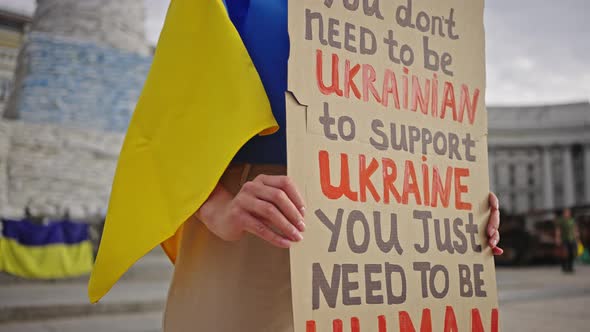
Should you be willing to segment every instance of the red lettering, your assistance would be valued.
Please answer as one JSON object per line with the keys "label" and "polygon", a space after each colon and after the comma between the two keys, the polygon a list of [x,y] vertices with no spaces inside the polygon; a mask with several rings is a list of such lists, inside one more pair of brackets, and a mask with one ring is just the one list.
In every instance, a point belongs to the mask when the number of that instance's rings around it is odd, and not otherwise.
{"label": "red lettering", "polygon": [[423,95],[420,82],[418,76],[412,75],[412,88],[413,92],[412,97],[412,104],[411,111],[416,112],[419,104],[423,114],[428,114],[428,110],[430,102],[430,80],[426,79],[425,82],[425,91]]}
{"label": "red lettering", "polygon": [[369,190],[375,202],[379,202],[380,198],[378,193],[371,179],[371,177],[379,167],[379,163],[373,158],[367,168],[365,155],[359,155],[359,176],[360,190],[359,188],[361,202],[366,202],[367,193],[367,189]]}
{"label": "red lettering", "polygon": [[399,322],[400,332],[415,332],[415,329],[408,313],[402,310],[399,314]]}
{"label": "red lettering", "polygon": [[351,332],[360,332],[360,322],[358,318],[356,317],[352,317],[351,320]]}
{"label": "red lettering", "polygon": [[433,166],[433,177],[432,200],[432,207],[437,207],[438,198],[440,197],[441,203],[444,208],[449,206],[451,186],[452,175],[452,168],[448,167],[446,172],[445,185],[442,185],[442,181],[440,176],[440,172],[437,166]]}
{"label": "red lettering", "polygon": [[331,74],[332,81],[329,87],[324,84],[323,77],[323,58],[322,51],[318,49],[316,52],[316,76],[319,89],[321,93],[325,95],[329,95],[334,93],[339,96],[343,95],[342,91],[339,87],[339,69],[338,67],[339,63],[339,59],[337,54],[332,54],[332,70],[331,68],[332,76]]}
{"label": "red lettering", "polygon": [[492,311],[491,324],[491,332],[498,332],[499,328],[499,312],[497,308],[494,308]]}
{"label": "red lettering", "polygon": [[387,332],[387,329],[386,318],[384,315],[380,315],[379,317],[378,315],[378,332]]}
{"label": "red lettering", "polygon": [[402,102],[403,108],[407,110],[408,108],[408,78],[409,77],[405,76],[409,74],[409,69],[406,67],[403,68],[404,75],[405,74],[402,78],[402,91],[403,93],[402,98]]}
{"label": "red lettering", "polygon": [[430,205],[430,189],[429,172],[428,165],[425,163],[427,159],[426,156],[423,156],[422,159],[423,162],[422,167],[423,190],[424,201],[424,205],[426,206]]}
{"label": "red lettering", "polygon": [[[455,313],[452,306],[446,306],[443,332],[457,332],[459,331]],[[399,332],[416,332],[413,322],[407,311],[399,311]],[[479,310],[475,308],[471,310],[471,332],[485,332]],[[422,314],[420,325],[420,332],[432,332],[432,318],[430,309],[424,307]],[[490,332],[498,332],[499,328],[499,312],[497,308],[493,308],[491,314],[491,328]],[[359,317],[352,317],[350,320],[351,332],[361,332],[361,326]],[[378,319],[378,332],[387,332],[387,321],[386,316],[381,315],[377,317]],[[336,319],[332,321],[332,332],[343,332],[344,329],[342,320]],[[306,322],[306,332],[317,332],[316,324],[316,320],[310,320]]]}
{"label": "red lettering", "polygon": [[438,81],[436,72],[433,76],[432,87],[432,96],[431,100],[432,114],[433,118],[438,116]]}
{"label": "red lettering", "polygon": [[457,120],[455,95],[453,84],[449,82],[445,82],[443,93],[443,99],[444,99],[443,103],[441,107],[441,111],[440,118],[443,119],[445,118],[447,108],[450,107],[452,111],[453,119],[453,120]]}
{"label": "red lettering", "polygon": [[397,167],[394,161],[388,158],[382,158],[383,171],[383,184],[384,194],[383,199],[385,204],[390,204],[390,193],[393,194],[394,198],[398,204],[401,202],[401,197],[397,189],[394,184],[397,178]]}
{"label": "red lettering", "polygon": [[396,109],[400,109],[400,105],[398,89],[397,81],[395,73],[388,69],[385,72],[382,95],[382,106],[387,107],[389,103],[389,94],[392,94],[394,100],[394,104]]}
{"label": "red lettering", "polygon": [[412,161],[406,159],[405,166],[405,172],[403,189],[402,200],[402,204],[408,204],[409,194],[413,194],[417,205],[421,205],[422,204],[420,192],[413,163]]}
{"label": "red lettering", "polygon": [[[400,311],[399,316],[400,332],[416,332],[412,321],[408,313],[404,311]],[[420,332],[432,332],[432,322],[430,309],[423,309],[421,324],[420,328]]]}
{"label": "red lettering", "polygon": [[[397,80],[396,73],[390,69],[385,69],[382,76],[378,73],[373,65],[366,63],[355,63],[348,59],[342,59],[343,64],[340,63],[340,57],[335,53],[331,53],[331,60],[330,69],[324,68],[324,61],[329,61],[328,55],[324,60],[322,49],[317,49],[315,67],[316,81],[319,91],[324,95],[334,95],[350,99],[351,95],[366,102],[374,101],[384,107],[389,107],[391,94],[395,109],[402,109],[427,115],[444,120],[448,116],[447,112],[451,113],[453,121],[463,123],[467,113],[468,123],[473,125],[476,119],[481,92],[480,88],[474,88],[472,94],[467,84],[462,84],[456,93],[453,81],[439,82],[438,76],[435,72],[431,78],[423,78],[419,75],[410,75],[410,70],[406,67],[402,68],[401,82]],[[343,80],[340,79],[340,70],[343,70]]]}
{"label": "red lettering", "polygon": [[352,191],[350,185],[350,177],[349,170],[348,155],[342,153],[341,156],[340,184],[337,188],[331,184],[330,173],[331,175],[330,168],[329,153],[323,149],[319,154],[320,181],[323,194],[328,198],[334,200],[338,199],[344,195],[352,201],[358,201],[358,194]]}
{"label": "red lettering", "polygon": [[445,315],[444,332],[458,332],[458,328],[454,311],[452,307],[447,305]]}
{"label": "red lettering", "polygon": [[[471,320],[472,324],[472,332],[485,332],[481,318],[480,313],[478,309],[472,309]],[[498,320],[498,309],[494,309],[492,310],[491,325],[491,332],[498,332],[499,321]]]}
{"label": "red lettering", "polygon": [[378,103],[381,103],[381,99],[373,83],[376,81],[376,74],[375,70],[372,65],[367,64],[362,65],[363,71],[363,100],[368,103],[369,99],[369,91]]}
{"label": "red lettering", "polygon": [[470,170],[466,168],[455,168],[455,182],[454,180],[455,186],[455,208],[459,210],[471,210],[472,206],[471,203],[463,202],[461,196],[464,193],[468,193],[469,188],[465,185],[462,185],[461,180],[462,177],[466,177],[470,175]]}
{"label": "red lettering", "polygon": [[466,107],[470,125],[474,123],[477,109],[477,105],[480,92],[480,90],[476,88],[473,96],[473,100],[470,99],[469,88],[463,83],[461,92],[460,103],[458,121],[463,123],[463,118]]}
{"label": "red lettering", "polygon": [[349,98],[351,88],[353,92],[357,99],[361,100],[361,94],[359,89],[354,81],[354,77],[357,75],[360,70],[361,66],[357,63],[354,67],[350,68],[350,61],[346,59],[345,66],[344,91],[344,97]]}

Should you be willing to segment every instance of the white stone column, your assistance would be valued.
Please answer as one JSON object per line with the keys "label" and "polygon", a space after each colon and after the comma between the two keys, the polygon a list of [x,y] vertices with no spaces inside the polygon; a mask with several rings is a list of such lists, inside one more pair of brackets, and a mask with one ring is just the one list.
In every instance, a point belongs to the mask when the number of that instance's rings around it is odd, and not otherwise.
{"label": "white stone column", "polygon": [[584,171],[585,195],[585,199],[586,203],[590,203],[590,144],[584,146]]}
{"label": "white stone column", "polygon": [[6,217],[8,209],[8,188],[9,184],[8,179],[8,154],[10,150],[11,144],[11,128],[8,122],[6,122],[0,119],[0,217]]}
{"label": "white stone column", "polygon": [[549,147],[545,147],[542,152],[543,168],[543,201],[545,209],[550,209],[554,208],[554,200],[552,168],[552,164],[551,151]]}
{"label": "white stone column", "polygon": [[145,36],[145,5],[143,0],[55,0],[37,0],[37,8],[32,23],[32,31],[43,32],[56,36],[61,36],[108,45],[117,48],[146,55],[150,52]]}
{"label": "white stone column", "polygon": [[570,145],[562,147],[563,174],[564,203],[565,207],[570,207],[575,205],[575,199],[574,172],[573,167],[572,152]]}

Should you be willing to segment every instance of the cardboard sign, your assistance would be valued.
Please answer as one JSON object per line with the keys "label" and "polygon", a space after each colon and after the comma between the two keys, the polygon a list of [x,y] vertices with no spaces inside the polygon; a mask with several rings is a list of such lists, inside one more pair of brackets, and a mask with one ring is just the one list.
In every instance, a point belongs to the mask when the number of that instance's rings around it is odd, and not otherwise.
{"label": "cardboard sign", "polygon": [[291,262],[295,331],[317,332],[338,331],[498,331],[497,293],[493,258],[485,232],[488,217],[487,116],[485,106],[485,75],[483,1],[435,0],[289,0],[289,30],[291,41],[287,103],[289,173],[304,193],[307,206],[305,240],[291,250]]}

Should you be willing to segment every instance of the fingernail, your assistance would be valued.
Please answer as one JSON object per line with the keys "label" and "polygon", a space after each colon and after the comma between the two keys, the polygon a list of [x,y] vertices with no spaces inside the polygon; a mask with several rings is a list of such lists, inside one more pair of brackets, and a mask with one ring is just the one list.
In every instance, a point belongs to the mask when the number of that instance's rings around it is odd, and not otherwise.
{"label": "fingernail", "polygon": [[282,246],[286,248],[290,248],[292,243],[292,242],[286,239],[281,239],[280,242]]}
{"label": "fingernail", "polygon": [[294,231],[296,232],[293,232],[293,236],[294,240],[296,240],[298,242],[302,240],[303,238],[303,237],[298,231]]}
{"label": "fingernail", "polygon": [[497,256],[502,255],[504,251],[502,251],[504,250],[498,247],[497,247],[493,249],[493,254]]}
{"label": "fingernail", "polygon": [[497,245],[498,241],[497,240],[493,240],[492,243],[494,247]]}
{"label": "fingernail", "polygon": [[301,232],[302,230],[302,232],[305,231],[306,226],[303,220],[300,220],[298,224],[298,226]]}
{"label": "fingernail", "polygon": [[303,217],[305,214],[305,208],[303,205],[299,210]]}

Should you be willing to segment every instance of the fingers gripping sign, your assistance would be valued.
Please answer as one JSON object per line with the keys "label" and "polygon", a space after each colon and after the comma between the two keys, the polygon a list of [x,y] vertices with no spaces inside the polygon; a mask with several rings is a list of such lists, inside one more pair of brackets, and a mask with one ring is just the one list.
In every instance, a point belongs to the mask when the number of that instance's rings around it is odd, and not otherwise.
{"label": "fingers gripping sign", "polygon": [[305,229],[303,218],[304,205],[301,195],[291,180],[286,176],[259,175],[252,181],[246,182],[234,198],[222,185],[218,185],[207,201],[199,210],[196,215],[207,227],[210,231],[222,239],[228,241],[236,241],[242,238],[244,232],[250,233],[262,239],[279,248],[289,248],[293,242],[297,242],[303,239],[302,233]]}
{"label": "fingers gripping sign", "polygon": [[490,246],[494,255],[501,255],[504,250],[497,246],[500,240],[500,231],[499,233],[500,220],[499,201],[497,197],[494,193],[490,193],[489,198],[490,212],[490,216],[488,220],[488,224],[486,232],[488,236]]}

